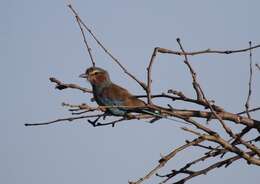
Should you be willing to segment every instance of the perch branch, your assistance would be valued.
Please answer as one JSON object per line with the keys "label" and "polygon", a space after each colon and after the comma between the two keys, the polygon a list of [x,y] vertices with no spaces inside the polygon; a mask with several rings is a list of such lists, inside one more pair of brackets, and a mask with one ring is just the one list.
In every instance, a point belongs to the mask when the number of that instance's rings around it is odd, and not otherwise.
{"label": "perch branch", "polygon": [[39,123],[27,123],[23,125],[28,126],[36,126],[43,125],[47,125],[59,122],[69,121],[69,122],[80,119],[91,118],[96,117],[103,116],[103,114],[98,114],[94,115],[80,116],[76,117],[62,118],[47,122]]}

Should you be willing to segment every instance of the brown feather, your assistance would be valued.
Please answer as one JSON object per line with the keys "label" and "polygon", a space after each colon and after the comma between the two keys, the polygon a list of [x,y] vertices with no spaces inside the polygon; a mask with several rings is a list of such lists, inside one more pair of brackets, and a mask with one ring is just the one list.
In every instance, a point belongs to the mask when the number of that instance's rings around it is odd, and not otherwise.
{"label": "brown feather", "polygon": [[145,104],[142,100],[138,99],[130,93],[125,89],[117,85],[112,83],[109,87],[105,88],[103,92],[103,96],[108,98],[118,100],[123,101],[123,106],[144,106]]}

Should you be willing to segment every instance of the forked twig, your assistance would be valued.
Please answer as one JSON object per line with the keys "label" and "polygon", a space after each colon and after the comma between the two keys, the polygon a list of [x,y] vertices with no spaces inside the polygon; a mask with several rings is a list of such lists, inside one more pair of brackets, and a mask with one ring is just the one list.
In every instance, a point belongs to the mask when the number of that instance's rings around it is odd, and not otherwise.
{"label": "forked twig", "polygon": [[143,182],[143,181],[148,179],[152,176],[161,168],[172,158],[178,153],[183,150],[187,148],[196,144],[198,144],[204,141],[204,139],[200,137],[199,137],[190,142],[183,145],[175,149],[167,155],[162,158],[159,160],[159,164],[153,169],[149,172],[143,177],[136,181],[137,182],[131,182],[130,180],[129,184],[139,184]]}

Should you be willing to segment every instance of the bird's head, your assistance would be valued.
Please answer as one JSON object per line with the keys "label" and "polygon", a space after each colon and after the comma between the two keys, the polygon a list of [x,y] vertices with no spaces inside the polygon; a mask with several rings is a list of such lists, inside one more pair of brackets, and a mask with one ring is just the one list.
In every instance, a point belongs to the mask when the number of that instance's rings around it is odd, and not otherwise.
{"label": "bird's head", "polygon": [[85,73],[80,75],[79,77],[84,78],[86,78],[92,85],[99,86],[105,85],[111,83],[109,75],[107,71],[101,68],[97,67],[91,67],[87,69]]}

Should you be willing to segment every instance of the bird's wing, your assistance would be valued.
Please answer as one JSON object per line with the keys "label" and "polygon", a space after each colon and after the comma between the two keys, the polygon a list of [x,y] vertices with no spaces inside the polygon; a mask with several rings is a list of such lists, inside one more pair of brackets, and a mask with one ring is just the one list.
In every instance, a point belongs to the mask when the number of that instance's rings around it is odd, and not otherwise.
{"label": "bird's wing", "polygon": [[112,83],[111,85],[103,90],[103,95],[102,93],[103,98],[107,98],[107,99],[112,101],[115,104],[113,105],[131,106],[143,106],[146,104],[141,100],[140,100],[135,97],[125,89],[117,85]]}

